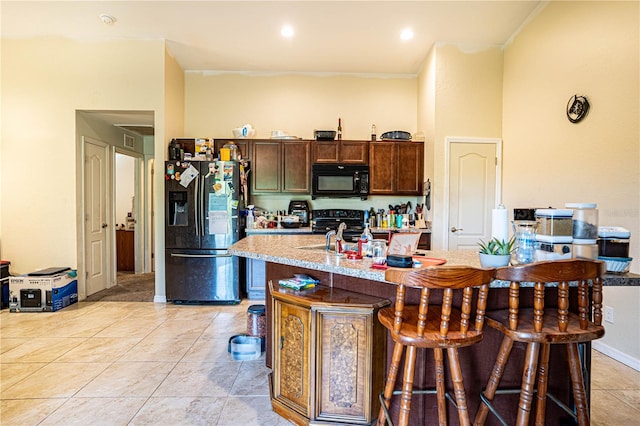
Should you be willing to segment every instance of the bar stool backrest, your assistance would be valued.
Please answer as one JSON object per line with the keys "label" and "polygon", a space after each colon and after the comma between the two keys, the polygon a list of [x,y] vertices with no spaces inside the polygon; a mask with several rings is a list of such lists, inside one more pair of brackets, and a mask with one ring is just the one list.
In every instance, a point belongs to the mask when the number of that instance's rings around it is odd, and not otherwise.
{"label": "bar stool backrest", "polygon": [[[589,327],[590,314],[592,313],[592,323],[599,326],[602,322],[602,277],[606,269],[605,262],[580,259],[541,262],[515,267],[504,267],[496,270],[496,279],[510,282],[509,293],[509,328],[517,331],[519,322],[520,283],[525,282],[534,283],[533,300],[533,324],[535,332],[541,332],[543,327],[545,291],[546,286],[558,286],[557,314],[557,326],[559,332],[566,332],[568,326],[569,300],[569,288],[571,282],[577,282],[577,301],[580,329],[585,330]],[[589,286],[592,291],[592,312],[590,312],[589,293]]]}
{"label": "bar stool backrest", "polygon": [[439,329],[441,338],[446,338],[450,327],[449,323],[453,297],[453,290],[462,289],[463,293],[461,309],[461,316],[459,332],[464,336],[469,329],[474,287],[479,287],[475,320],[473,327],[478,331],[483,330],[489,284],[494,279],[495,269],[483,269],[464,266],[439,266],[419,269],[390,268],[386,271],[385,280],[398,284],[396,295],[394,326],[394,332],[399,333],[404,320],[403,315],[406,292],[406,287],[420,288],[420,296],[418,320],[416,327],[417,335],[422,337],[426,328],[426,322],[429,305],[430,289],[443,289],[442,312]]}

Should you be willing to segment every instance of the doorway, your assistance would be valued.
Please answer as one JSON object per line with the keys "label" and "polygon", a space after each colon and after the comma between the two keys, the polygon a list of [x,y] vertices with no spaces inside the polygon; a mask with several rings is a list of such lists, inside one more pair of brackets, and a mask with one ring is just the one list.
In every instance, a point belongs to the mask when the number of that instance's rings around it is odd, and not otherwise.
{"label": "doorway", "polygon": [[[145,274],[154,289],[153,277],[148,276],[152,270],[153,252],[152,200],[153,186],[151,169],[153,164],[154,138],[153,123],[155,114],[151,111],[99,111],[77,110],[76,115],[77,155],[78,243],[78,293],[81,300],[106,289],[113,290],[117,283],[117,233],[125,229],[133,238],[132,256],[133,268],[129,262],[126,268],[132,277],[138,279]],[[118,168],[128,170],[118,179]],[[103,235],[102,239],[97,239],[97,235]],[[99,146],[99,150],[91,145]]]}
{"label": "doorway", "polygon": [[447,170],[445,174],[447,180],[445,184],[448,210],[447,222],[445,229],[448,234],[447,242],[449,250],[477,249],[477,243],[481,240],[488,241],[491,237],[491,221],[492,209],[501,203],[501,139],[467,138],[446,138],[446,144],[447,160],[446,164]]}
{"label": "doorway", "polygon": [[114,219],[116,238],[116,270],[118,274],[123,273],[136,273],[136,252],[135,248],[136,220],[139,214],[136,208],[135,196],[136,180],[135,167],[136,169],[136,158],[116,151],[115,155],[114,174]]}

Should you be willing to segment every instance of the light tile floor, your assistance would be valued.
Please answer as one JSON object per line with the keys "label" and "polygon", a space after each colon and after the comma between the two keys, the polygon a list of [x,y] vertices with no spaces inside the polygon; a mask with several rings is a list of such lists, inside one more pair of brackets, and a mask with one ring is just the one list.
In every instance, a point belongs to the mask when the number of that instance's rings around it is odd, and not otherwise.
{"label": "light tile floor", "polygon": [[[233,361],[227,351],[229,337],[246,332],[246,312],[248,305],[261,302],[245,301],[236,306],[183,306],[136,302],[82,302],[54,313],[9,313],[7,309],[0,311],[0,425],[291,425],[271,410],[264,355],[257,361]],[[640,373],[596,352],[593,358],[592,399],[592,424],[597,425],[636,425],[640,417]]]}

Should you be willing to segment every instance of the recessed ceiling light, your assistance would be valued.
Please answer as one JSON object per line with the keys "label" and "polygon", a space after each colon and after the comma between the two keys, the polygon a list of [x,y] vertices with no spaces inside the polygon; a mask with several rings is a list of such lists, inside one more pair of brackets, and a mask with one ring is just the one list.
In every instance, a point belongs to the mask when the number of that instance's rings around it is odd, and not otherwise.
{"label": "recessed ceiling light", "polygon": [[116,18],[110,15],[105,14],[101,14],[99,17],[102,22],[107,25],[113,25],[117,20]]}
{"label": "recessed ceiling light", "polygon": [[401,35],[400,36],[401,40],[406,41],[413,39],[414,35],[414,33],[412,29],[410,28],[406,28],[401,31]]}
{"label": "recessed ceiling light", "polygon": [[286,38],[290,38],[294,36],[295,32],[292,26],[288,25],[284,25],[281,29],[281,35]]}

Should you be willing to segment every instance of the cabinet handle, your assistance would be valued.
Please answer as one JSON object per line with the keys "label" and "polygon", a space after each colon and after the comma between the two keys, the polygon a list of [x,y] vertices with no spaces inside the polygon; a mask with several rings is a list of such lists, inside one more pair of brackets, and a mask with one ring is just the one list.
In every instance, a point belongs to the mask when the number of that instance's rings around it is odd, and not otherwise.
{"label": "cabinet handle", "polygon": [[281,336],[280,339],[280,350],[282,350],[283,346],[284,338],[285,340],[284,336]]}

